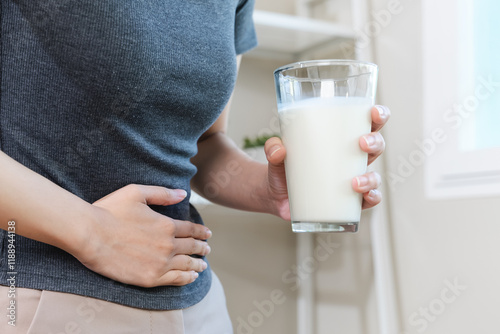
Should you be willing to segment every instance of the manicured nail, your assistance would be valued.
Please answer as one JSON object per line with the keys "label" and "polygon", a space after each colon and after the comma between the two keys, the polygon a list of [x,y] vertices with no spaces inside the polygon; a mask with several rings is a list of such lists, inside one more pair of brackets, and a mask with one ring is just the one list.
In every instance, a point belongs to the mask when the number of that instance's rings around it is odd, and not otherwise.
{"label": "manicured nail", "polygon": [[356,177],[356,182],[357,180],[358,187],[362,187],[368,185],[369,181],[368,177],[364,176],[358,176],[360,177]]}
{"label": "manicured nail", "polygon": [[368,147],[370,147],[374,145],[376,141],[374,137],[372,136],[364,136],[362,137],[366,143]]}
{"label": "manicured nail", "polygon": [[212,235],[212,231],[210,229],[206,228],[207,239],[211,237]]}
{"label": "manicured nail", "polygon": [[368,196],[371,200],[373,200],[377,199],[380,193],[380,191],[376,189],[373,189],[369,191]]}
{"label": "manicured nail", "polygon": [[375,106],[376,109],[377,107],[378,114],[381,116],[379,117],[384,117],[385,113],[385,110],[383,106]]}
{"label": "manicured nail", "polygon": [[282,148],[280,145],[276,145],[274,146],[270,149],[270,153],[271,151],[270,156],[271,157]]}
{"label": "manicured nail", "polygon": [[386,108],[383,106],[378,105],[376,106],[375,106],[377,110],[379,113],[380,118],[383,119],[387,117],[387,115]]}
{"label": "manicured nail", "polygon": [[185,198],[187,196],[187,192],[185,190],[181,189],[176,189],[175,191],[175,195],[179,198]]}

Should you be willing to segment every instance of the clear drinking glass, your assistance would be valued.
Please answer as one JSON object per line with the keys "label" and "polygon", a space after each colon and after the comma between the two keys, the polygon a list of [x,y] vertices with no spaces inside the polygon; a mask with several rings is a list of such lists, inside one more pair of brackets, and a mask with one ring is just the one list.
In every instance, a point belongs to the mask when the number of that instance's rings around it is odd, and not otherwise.
{"label": "clear drinking glass", "polygon": [[378,68],[376,64],[350,60],[319,60],[299,62],[278,68],[274,73],[282,139],[286,150],[285,166],[293,232],[356,232],[360,221],[362,196],[352,189],[352,178],[365,173],[367,164],[367,154],[360,149],[359,142],[361,136],[371,132],[371,121],[370,110],[374,103],[378,72]]}

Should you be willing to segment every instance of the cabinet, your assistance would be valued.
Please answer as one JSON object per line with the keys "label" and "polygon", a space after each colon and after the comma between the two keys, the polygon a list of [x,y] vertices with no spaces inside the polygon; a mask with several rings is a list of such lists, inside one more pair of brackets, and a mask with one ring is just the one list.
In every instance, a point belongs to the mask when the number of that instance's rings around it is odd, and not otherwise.
{"label": "cabinet", "polygon": [[343,43],[353,43],[356,37],[353,28],[346,25],[337,24],[322,20],[318,20],[310,18],[258,10],[254,11],[254,20],[259,42],[258,47],[249,53],[249,56],[287,61],[294,61],[298,59],[302,59],[310,54],[330,48],[334,48],[334,51],[338,50]]}

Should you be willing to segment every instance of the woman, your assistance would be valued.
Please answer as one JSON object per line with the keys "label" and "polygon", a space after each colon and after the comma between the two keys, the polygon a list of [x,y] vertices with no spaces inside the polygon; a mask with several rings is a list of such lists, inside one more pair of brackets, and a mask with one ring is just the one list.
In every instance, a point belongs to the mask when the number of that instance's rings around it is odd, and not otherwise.
{"label": "woman", "polygon": [[[7,320],[0,324],[1,333],[232,333],[220,284],[203,258],[211,251],[206,241],[211,234],[189,202],[190,186],[217,203],[240,209],[270,213],[290,220],[283,162],[286,151],[277,137],[266,142],[267,166],[250,160],[225,135],[229,100],[235,81],[239,56],[256,45],[252,20],[253,0],[201,1],[148,0],[129,3],[119,0],[93,2],[44,0],[1,0],[2,82],[0,121],[0,225],[2,232],[0,295],[2,307],[9,307]],[[384,142],[378,131],[390,115],[385,107],[372,109],[373,132],[360,139],[361,148],[370,154],[370,162],[383,152]],[[373,207],[381,200],[378,174],[369,173],[353,181],[354,190],[364,194],[363,208]],[[236,167],[238,171],[227,186],[214,191],[207,188],[215,173]]]}

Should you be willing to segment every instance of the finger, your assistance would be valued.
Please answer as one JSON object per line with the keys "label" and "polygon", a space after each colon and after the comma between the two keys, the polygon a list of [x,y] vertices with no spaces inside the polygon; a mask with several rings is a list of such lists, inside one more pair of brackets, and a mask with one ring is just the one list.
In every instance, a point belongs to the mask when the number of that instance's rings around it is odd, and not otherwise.
{"label": "finger", "polygon": [[185,198],[187,194],[185,190],[181,189],[171,189],[163,187],[158,186],[140,185],[129,185],[134,191],[138,191],[143,198],[145,203],[149,205],[161,205],[163,206],[176,204],[180,202]]}
{"label": "finger", "polygon": [[174,236],[177,238],[191,238],[195,239],[204,240],[209,239],[212,235],[211,230],[207,227],[203,225],[181,220],[173,220],[175,225],[175,229]]}
{"label": "finger", "polygon": [[211,251],[211,249],[207,242],[190,238],[177,238],[173,240],[174,246],[174,253],[177,255],[199,255],[204,256],[208,255]]}
{"label": "finger", "polygon": [[363,175],[356,177],[352,180],[352,186],[355,191],[359,193],[366,193],[370,191],[371,190],[376,189],[380,186],[381,182],[381,178],[379,174],[375,172],[370,172]]}
{"label": "finger", "polygon": [[204,260],[196,258],[186,255],[178,255],[169,260],[168,266],[168,270],[173,270],[190,271],[201,272],[205,270],[208,266],[208,265]]}
{"label": "finger", "polygon": [[390,117],[391,114],[390,109],[385,106],[378,105],[373,107],[372,107],[371,111],[372,123],[372,132],[379,131],[387,122]]}
{"label": "finger", "polygon": [[271,165],[279,165],[283,164],[286,154],[286,150],[280,138],[276,137],[272,137],[266,141],[264,148],[266,155],[267,159]]}
{"label": "finger", "polygon": [[379,156],[384,152],[385,148],[385,141],[382,135],[378,132],[374,132],[363,136],[360,138],[359,143],[361,149],[365,152],[369,153],[369,157],[368,164],[370,164]]}
{"label": "finger", "polygon": [[367,193],[363,194],[363,203],[362,208],[364,209],[368,209],[373,207],[377,205],[381,202],[382,198],[382,195],[380,191],[376,189],[372,189]]}
{"label": "finger", "polygon": [[382,135],[378,132],[372,132],[372,133],[362,136],[359,141],[359,144],[362,150],[367,153],[372,154],[381,153],[384,151],[385,147],[385,141]]}
{"label": "finger", "polygon": [[158,286],[164,285],[183,286],[191,283],[195,281],[199,276],[198,272],[192,271],[171,270],[166,273],[160,278]]}

